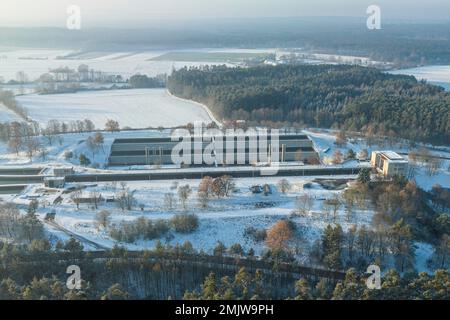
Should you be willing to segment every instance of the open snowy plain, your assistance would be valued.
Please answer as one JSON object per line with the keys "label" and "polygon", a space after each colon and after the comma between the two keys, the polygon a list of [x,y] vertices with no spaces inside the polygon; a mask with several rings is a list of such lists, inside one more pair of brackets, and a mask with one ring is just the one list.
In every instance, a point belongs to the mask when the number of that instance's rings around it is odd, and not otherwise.
{"label": "open snowy plain", "polygon": [[70,94],[38,95],[37,94],[18,96],[17,101],[27,109],[30,118],[45,126],[48,121],[53,119],[66,122],[73,120],[91,119],[97,128],[104,128],[105,123],[109,118],[118,121],[121,127],[142,128],[173,127],[186,124],[190,122],[199,121],[207,123],[211,122],[210,116],[204,107],[196,103],[172,97],[165,89],[130,89],[125,90],[114,90],[81,92]]}

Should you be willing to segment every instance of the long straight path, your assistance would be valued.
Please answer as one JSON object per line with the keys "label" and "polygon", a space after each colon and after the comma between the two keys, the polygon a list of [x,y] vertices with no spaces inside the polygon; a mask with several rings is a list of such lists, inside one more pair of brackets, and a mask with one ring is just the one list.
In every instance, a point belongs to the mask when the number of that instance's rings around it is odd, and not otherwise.
{"label": "long straight path", "polygon": [[280,167],[272,174],[265,174],[265,169],[256,167],[236,168],[212,168],[174,169],[147,171],[127,173],[123,172],[119,173],[102,173],[80,174],[70,175],[66,176],[66,182],[97,182],[120,181],[139,181],[162,180],[189,179],[200,179],[206,176],[215,177],[226,175],[232,176],[234,178],[264,177],[277,176],[323,176],[356,175],[365,167],[360,166],[356,167],[335,167],[313,166],[308,167],[304,167],[286,168]]}

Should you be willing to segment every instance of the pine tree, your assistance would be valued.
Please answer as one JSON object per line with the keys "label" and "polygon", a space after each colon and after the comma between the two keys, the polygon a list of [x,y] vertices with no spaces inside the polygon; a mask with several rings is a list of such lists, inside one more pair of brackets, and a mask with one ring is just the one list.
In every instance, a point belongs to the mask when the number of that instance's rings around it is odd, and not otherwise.
{"label": "pine tree", "polygon": [[120,284],[117,283],[108,288],[108,290],[101,296],[101,300],[128,300],[130,297],[129,293],[128,293],[124,290]]}
{"label": "pine tree", "polygon": [[298,280],[295,284],[296,297],[294,298],[297,300],[308,300],[312,299],[311,288],[310,290],[310,285],[306,279],[302,278],[303,279]]}
{"label": "pine tree", "polygon": [[370,178],[370,169],[364,168],[362,169],[361,169],[358,175],[357,181],[362,184],[365,185],[369,183],[371,179]]}
{"label": "pine tree", "polygon": [[362,283],[357,274],[355,269],[351,268],[346,272],[345,280],[337,284],[333,293],[333,299],[338,300],[356,300],[361,298],[363,292],[365,287]]}
{"label": "pine tree", "polygon": [[218,241],[216,246],[213,251],[215,256],[223,256],[225,254],[227,249],[226,248],[224,244],[220,241]]}
{"label": "pine tree", "polygon": [[247,271],[245,267],[242,267],[235,276],[234,285],[236,289],[237,295],[238,298],[245,299],[249,299],[249,293],[251,281],[251,277],[249,273]]}
{"label": "pine tree", "polygon": [[217,297],[217,290],[216,277],[215,273],[211,272],[205,279],[202,286],[202,298],[205,300],[215,300]]}

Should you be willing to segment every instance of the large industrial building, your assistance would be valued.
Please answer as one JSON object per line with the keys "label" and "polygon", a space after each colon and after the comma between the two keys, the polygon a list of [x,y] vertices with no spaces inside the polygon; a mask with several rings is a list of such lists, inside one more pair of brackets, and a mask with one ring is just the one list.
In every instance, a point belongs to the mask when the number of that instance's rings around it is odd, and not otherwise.
{"label": "large industrial building", "polygon": [[[187,165],[191,166],[212,165],[253,165],[258,163],[275,162],[289,162],[318,163],[319,158],[312,141],[307,135],[281,135],[273,144],[269,135],[266,143],[251,139],[247,136],[225,136],[220,142],[214,139],[205,139],[198,141],[194,138],[181,138],[177,141],[172,141],[171,137],[118,139],[113,142],[109,159],[109,166],[152,165]],[[184,149],[180,151],[181,141],[186,149],[197,150],[183,155]],[[183,159],[174,161],[172,155],[174,151]],[[278,146],[279,150],[277,156],[273,154]],[[213,163],[204,158],[214,159]],[[204,157],[205,154],[212,157]]]}

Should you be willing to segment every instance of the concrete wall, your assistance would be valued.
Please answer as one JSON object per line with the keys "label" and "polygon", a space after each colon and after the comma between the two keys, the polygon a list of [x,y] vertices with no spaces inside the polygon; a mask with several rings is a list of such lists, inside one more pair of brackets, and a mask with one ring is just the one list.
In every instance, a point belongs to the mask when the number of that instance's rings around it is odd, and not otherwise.
{"label": "concrete wall", "polygon": [[[162,141],[154,142],[150,139],[127,139],[125,140],[119,139],[113,143],[109,160],[109,165],[113,166],[128,165],[147,165],[170,164],[174,164],[171,155],[173,149],[179,142]],[[306,161],[312,158],[318,159],[318,154],[313,148],[313,142],[307,139],[291,137],[287,139],[280,138],[279,144],[280,150],[280,154],[279,161]],[[255,158],[262,162],[266,162],[267,158],[261,158],[256,154],[248,154],[249,150],[249,142],[245,140],[245,163],[241,164],[252,164]],[[233,164],[237,164],[238,152],[243,150],[238,150],[235,143],[234,158]],[[212,142],[202,142],[203,151]],[[226,142],[224,140],[223,145],[223,153],[227,150]],[[300,150],[301,159],[297,159],[298,150]],[[194,154],[191,157],[191,164],[194,164]],[[224,155],[225,162],[229,163],[226,159],[226,155]],[[271,144],[269,140],[267,147]],[[218,144],[214,144],[217,149]],[[219,154],[218,149],[215,154]],[[193,151],[193,143],[191,145]]]}

